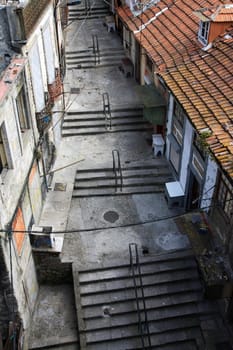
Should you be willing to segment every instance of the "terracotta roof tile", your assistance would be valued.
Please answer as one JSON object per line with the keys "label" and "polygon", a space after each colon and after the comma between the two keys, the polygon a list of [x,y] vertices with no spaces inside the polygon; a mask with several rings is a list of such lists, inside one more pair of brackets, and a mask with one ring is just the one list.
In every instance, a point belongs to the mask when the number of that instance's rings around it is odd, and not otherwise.
{"label": "terracotta roof tile", "polygon": [[215,22],[232,22],[233,20],[233,6],[230,0],[229,3],[230,4],[224,4],[198,10],[196,13],[201,18],[205,20],[207,20]]}
{"label": "terracotta roof tile", "polygon": [[157,4],[150,8],[140,15],[135,17],[128,7],[119,7],[117,10],[119,16],[124,23],[128,26],[129,30],[133,31],[137,40],[151,58],[157,67],[158,71],[178,65],[186,60],[190,61],[190,55],[195,55],[201,46],[197,37],[199,25],[199,18],[193,13],[203,7],[212,8],[223,4],[225,0],[194,0],[196,1],[184,0],[177,1],[171,0],[162,0]]}
{"label": "terracotta roof tile", "polygon": [[[207,140],[212,151],[216,158],[225,170],[233,177],[233,87],[233,41],[223,37],[217,40],[213,48],[204,54],[200,51],[193,60],[161,74],[164,80],[175,96],[179,100],[189,116],[197,131],[201,132],[202,129],[207,127],[211,130],[212,134]],[[233,28],[228,32],[233,34]],[[190,104],[193,107],[191,112]]]}

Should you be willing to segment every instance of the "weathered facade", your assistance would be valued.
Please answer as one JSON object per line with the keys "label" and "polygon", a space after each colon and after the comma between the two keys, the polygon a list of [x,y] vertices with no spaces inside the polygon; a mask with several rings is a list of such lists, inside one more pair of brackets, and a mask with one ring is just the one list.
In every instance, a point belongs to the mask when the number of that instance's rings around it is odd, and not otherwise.
{"label": "weathered facade", "polygon": [[59,22],[55,25],[55,21],[60,4],[49,1],[14,1],[8,2],[2,0],[0,10],[0,34],[1,38],[0,51],[0,192],[0,273],[1,277],[0,286],[0,342],[18,342],[20,336],[22,344],[26,347],[27,335],[39,287],[36,269],[32,252],[29,232],[33,224],[37,224],[39,219],[49,180],[48,172],[54,160],[54,147],[53,133],[49,131],[52,120],[52,109],[55,99],[62,94],[61,68],[59,51],[62,45],[62,30]]}

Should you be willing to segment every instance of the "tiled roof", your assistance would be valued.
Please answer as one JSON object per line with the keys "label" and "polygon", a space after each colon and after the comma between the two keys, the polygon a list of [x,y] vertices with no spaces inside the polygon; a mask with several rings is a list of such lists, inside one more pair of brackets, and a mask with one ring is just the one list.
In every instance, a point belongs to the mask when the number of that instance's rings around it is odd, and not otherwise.
{"label": "tiled roof", "polygon": [[161,74],[169,89],[182,105],[194,126],[200,133],[207,128],[211,130],[211,135],[207,140],[211,150],[218,161],[233,179],[233,29],[228,31],[228,35],[224,36],[217,41],[212,49],[207,52],[202,51],[188,62]]}
{"label": "tiled roof", "polygon": [[213,6],[213,7],[201,9],[197,11],[197,15],[199,12],[199,14],[203,19],[215,22],[232,22],[233,20],[233,5],[231,4],[227,5],[226,3],[225,5]]}
{"label": "tiled roof", "polygon": [[[232,11],[231,7],[226,10],[219,6],[224,4],[225,0],[181,0],[177,1],[161,0],[156,6],[152,7],[139,16],[135,18],[127,7],[118,9],[119,16],[134,33],[135,37],[156,65],[156,73],[161,75],[169,88],[184,108],[194,126],[200,134],[205,129],[211,129],[211,136],[207,139],[211,150],[218,161],[233,179],[233,30],[228,30],[226,35],[215,41],[214,46],[206,52],[202,48],[198,40],[199,18],[194,14],[197,10],[214,8],[216,11],[205,12],[217,19],[216,9],[220,10],[217,15],[226,16],[226,11]],[[233,4],[233,2],[229,0],[227,4]]]}
{"label": "tiled roof", "polygon": [[157,67],[158,71],[178,65],[191,55],[195,53],[201,46],[197,38],[199,25],[199,18],[193,13],[201,8],[217,6],[224,3],[224,0],[194,0],[196,1],[184,0],[177,1],[171,0],[162,0],[154,6],[148,9],[135,18],[128,7],[121,7],[117,9],[119,16],[132,32],[133,31],[137,40],[151,58]]}

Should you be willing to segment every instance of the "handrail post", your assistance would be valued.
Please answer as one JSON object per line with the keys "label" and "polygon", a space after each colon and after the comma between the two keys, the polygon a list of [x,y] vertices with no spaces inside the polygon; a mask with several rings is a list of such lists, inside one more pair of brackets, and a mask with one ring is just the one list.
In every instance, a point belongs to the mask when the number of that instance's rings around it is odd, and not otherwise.
{"label": "handrail post", "polygon": [[[142,349],[145,350],[145,340],[147,340],[147,344],[146,347],[147,349],[151,349],[151,342],[149,326],[148,322],[147,311],[145,301],[145,296],[144,294],[142,278],[140,265],[138,252],[138,248],[136,243],[130,243],[129,245],[130,263],[130,267],[132,272],[133,282],[135,291],[136,307],[137,305],[138,326],[142,345]],[[143,307],[144,308],[140,309],[138,293],[138,287],[141,292],[141,298]],[[135,268],[136,267],[138,272],[137,277],[139,277],[139,285],[137,285],[135,272]],[[135,259],[135,263],[134,265],[133,256],[133,248],[134,247]],[[142,321],[141,317],[141,313],[142,312],[144,317],[144,321]]]}
{"label": "handrail post", "polygon": [[112,124],[111,109],[110,107],[109,94],[106,92],[102,94],[103,103],[103,107],[105,118],[105,128],[109,130],[111,130]]}
{"label": "handrail post", "polygon": [[93,51],[95,62],[95,66],[98,63],[100,63],[100,54],[99,45],[98,36],[95,34],[92,35]]}
{"label": "handrail post", "polygon": [[[121,166],[119,150],[115,149],[113,151],[112,149],[113,166],[113,170],[115,177],[115,191],[117,191],[118,185],[118,177],[120,180],[120,191],[122,191],[123,183],[123,179]],[[116,166],[116,155],[117,157],[117,169]]]}

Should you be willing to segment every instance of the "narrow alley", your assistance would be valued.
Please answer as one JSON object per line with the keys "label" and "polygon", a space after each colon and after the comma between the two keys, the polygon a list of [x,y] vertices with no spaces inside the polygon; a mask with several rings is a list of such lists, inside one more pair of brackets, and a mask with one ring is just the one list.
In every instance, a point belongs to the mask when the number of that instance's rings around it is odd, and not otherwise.
{"label": "narrow alley", "polygon": [[[153,128],[143,117],[143,102],[132,71],[126,72],[119,69],[127,54],[124,50],[122,40],[115,27],[108,27],[105,20],[109,13],[108,5],[104,1],[94,0],[87,13],[83,3],[69,7],[69,24],[66,30],[66,75],[64,83],[65,114],[61,124],[61,135],[56,131],[60,142],[54,169],[62,169],[54,173],[53,180],[39,224],[50,227],[52,219],[54,230],[65,232],[54,236],[61,242],[60,256],[63,265],[70,266],[70,276],[62,285],[45,283],[41,287],[33,322],[29,349],[38,349],[91,350],[155,349],[172,350],[204,349],[204,341],[218,329],[223,329],[222,339],[227,339],[222,320],[213,302],[203,300],[203,290],[196,264],[187,235],[180,231],[174,219],[184,211],[177,207],[169,209],[164,194],[165,182],[175,181],[166,159],[162,156],[155,156],[152,147]],[[135,283],[144,284],[137,287],[135,297]]]}

